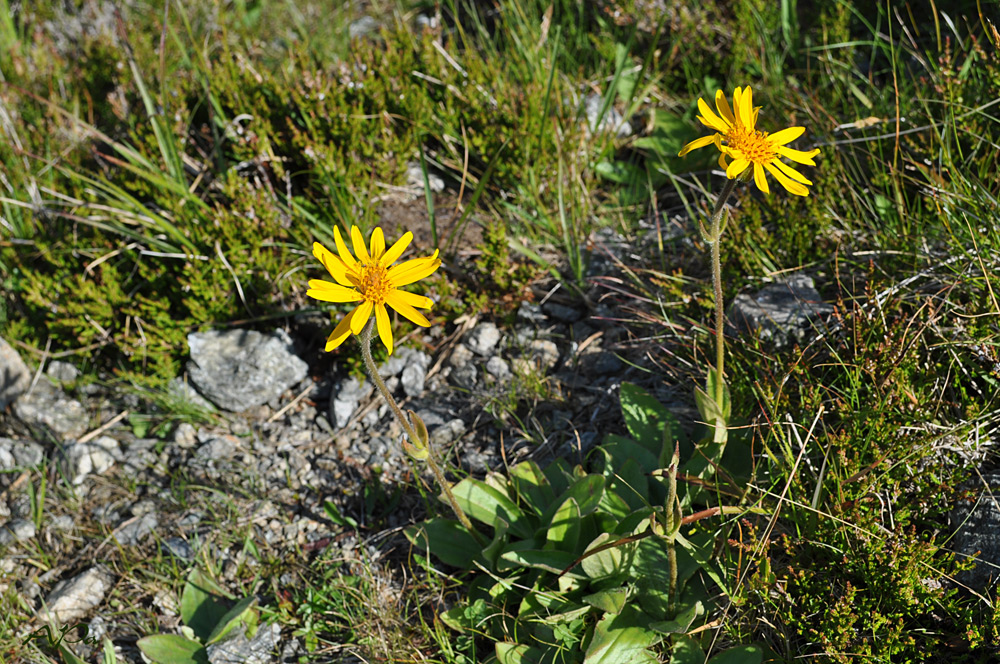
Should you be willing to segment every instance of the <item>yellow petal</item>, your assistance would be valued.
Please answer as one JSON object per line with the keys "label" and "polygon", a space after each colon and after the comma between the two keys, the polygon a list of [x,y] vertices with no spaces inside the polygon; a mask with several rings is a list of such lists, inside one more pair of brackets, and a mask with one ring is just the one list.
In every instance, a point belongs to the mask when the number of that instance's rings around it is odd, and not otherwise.
{"label": "yellow petal", "polygon": [[329,352],[343,343],[351,334],[351,321],[357,309],[357,307],[340,321],[328,338],[325,348],[325,351]]}
{"label": "yellow petal", "polygon": [[819,149],[815,149],[809,152],[805,152],[782,146],[780,146],[777,151],[779,155],[783,156],[802,164],[814,166],[816,165],[813,158],[819,154]]}
{"label": "yellow petal", "polygon": [[790,179],[770,163],[766,163],[765,167],[778,181],[783,187],[791,193],[797,195],[804,196],[808,195],[808,190],[805,186]]}
{"label": "yellow petal", "polygon": [[734,162],[730,163],[726,171],[726,174],[729,179],[733,179],[737,177],[745,171],[749,167],[751,162],[742,158],[734,158]]}
{"label": "yellow petal", "polygon": [[356,308],[353,313],[351,324],[351,332],[354,334],[360,334],[370,317],[373,306],[372,300],[363,300]]}
{"label": "yellow petal", "polygon": [[724,170],[728,170],[728,164],[725,153],[720,153],[718,161],[719,166]]}
{"label": "yellow petal", "polygon": [[340,233],[339,227],[335,226],[334,229],[334,237],[338,253],[345,264],[347,265],[348,269],[353,271],[356,267],[357,263],[354,257],[347,248]]}
{"label": "yellow petal", "polygon": [[735,118],[724,93],[721,89],[717,91],[715,99],[716,106],[719,112],[724,119],[731,124],[735,124]]}
{"label": "yellow petal", "polygon": [[430,323],[423,315],[411,306],[403,299],[397,295],[403,291],[390,291],[386,299],[386,303],[403,316],[412,322],[423,327],[429,327]]}
{"label": "yellow petal", "polygon": [[391,305],[390,299],[402,302],[411,306],[426,309],[430,309],[434,303],[430,298],[405,291],[396,289],[392,291],[387,296],[387,301]]}
{"label": "yellow petal", "polygon": [[774,160],[773,164],[786,175],[790,178],[805,185],[812,185],[813,183],[796,170],[785,164],[779,160]]}
{"label": "yellow petal", "polygon": [[755,126],[752,102],[752,89],[747,85],[742,94],[742,98],[739,104],[737,112],[741,123],[746,129],[751,129]]}
{"label": "yellow petal", "polygon": [[754,179],[755,183],[760,190],[766,194],[770,194],[768,184],[766,180],[764,167],[759,163],[754,163]]}
{"label": "yellow petal", "polygon": [[370,241],[371,250],[370,251],[371,258],[375,261],[379,261],[385,250],[385,245],[384,234],[381,227],[376,227],[371,236]]}
{"label": "yellow petal", "polygon": [[388,266],[395,262],[402,254],[413,239],[413,233],[408,231],[398,240],[391,247],[385,254],[383,258],[382,264]]}
{"label": "yellow petal", "polygon": [[434,253],[431,257],[414,259],[390,268],[387,273],[390,284],[394,287],[399,287],[404,286],[424,278],[428,276],[438,269],[441,263],[438,257],[438,252],[436,249]]}
{"label": "yellow petal", "polygon": [[376,324],[380,339],[386,347],[390,356],[393,351],[393,340],[391,327],[389,317],[385,307],[382,303],[374,307],[376,320]]}
{"label": "yellow petal", "polygon": [[777,145],[784,145],[800,137],[805,131],[805,127],[789,127],[791,128],[784,129],[769,135],[767,138]]}
{"label": "yellow petal", "polygon": [[351,238],[355,254],[360,262],[368,266],[372,262],[367,250],[363,237],[359,228],[352,225],[351,232]]}
{"label": "yellow petal", "polygon": [[730,125],[716,115],[702,98],[698,98],[698,107],[701,114],[697,118],[706,126],[722,133],[728,133],[730,129]]}
{"label": "yellow petal", "polygon": [[307,296],[311,297],[318,300],[337,303],[354,302],[361,300],[362,296],[358,291],[341,285],[321,280],[310,280],[307,292]]}
{"label": "yellow petal", "polygon": [[313,254],[324,266],[336,281],[345,286],[350,287],[354,285],[352,281],[348,278],[348,268],[342,259],[318,242],[314,242]]}
{"label": "yellow petal", "polygon": [[700,148],[713,143],[717,134],[701,137],[685,145],[678,154],[679,157],[683,157],[692,150]]}

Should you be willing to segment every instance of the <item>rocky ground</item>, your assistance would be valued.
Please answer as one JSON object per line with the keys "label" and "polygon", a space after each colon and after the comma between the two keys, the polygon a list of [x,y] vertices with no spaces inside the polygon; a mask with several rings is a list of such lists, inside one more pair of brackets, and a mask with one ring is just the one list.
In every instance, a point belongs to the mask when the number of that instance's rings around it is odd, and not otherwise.
{"label": "rocky ground", "polygon": [[[400,449],[401,429],[367,381],[344,358],[357,352],[348,345],[333,359],[319,350],[330,323],[324,315],[290,317],[287,328],[268,331],[225,329],[189,335],[190,361],[161,401],[118,387],[84,380],[68,358],[24,357],[0,341],[0,593],[15,589],[23,614],[37,616],[18,630],[26,635],[51,618],[62,625],[87,620],[93,636],[111,636],[125,661],[140,661],[134,640],[145,632],[168,632],[178,627],[176,588],[142,572],[146,560],[186,568],[196,562],[216,564],[223,582],[233,580],[267,556],[247,556],[249,540],[258,552],[311,552],[335,548],[343,559],[376,563],[404,541],[400,529],[423,515],[424,504],[412,490],[415,467]],[[624,380],[641,384],[691,422],[697,419],[689,405],[690,382],[645,371],[648,348],[668,344],[666,326],[640,325],[643,306],[616,257],[631,251],[609,232],[593,239],[592,288],[580,298],[555,283],[538,283],[508,326],[472,317],[412,333],[382,365],[381,373],[403,407],[417,412],[430,429],[433,442],[455,473],[484,474],[526,457],[581,459],[604,434],[621,430],[617,391]],[[737,298],[728,316],[741,329],[758,333],[769,343],[804,342],[823,333],[831,310],[802,273]],[[276,627],[260,630],[252,641],[241,636],[210,652],[211,661],[273,661],[273,652],[292,658],[302,644]],[[374,530],[369,523],[372,496],[399,504]]]}

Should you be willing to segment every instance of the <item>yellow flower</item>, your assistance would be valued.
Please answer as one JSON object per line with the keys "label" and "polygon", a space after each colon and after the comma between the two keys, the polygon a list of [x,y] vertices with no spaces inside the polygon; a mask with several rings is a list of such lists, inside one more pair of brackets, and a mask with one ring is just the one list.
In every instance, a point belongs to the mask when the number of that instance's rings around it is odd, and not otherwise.
{"label": "yellow flower", "polygon": [[[752,166],[754,180],[758,188],[765,193],[769,193],[769,188],[765,175],[765,170],[773,175],[783,187],[793,194],[805,196],[809,193],[806,185],[813,184],[796,170],[780,161],[779,157],[785,157],[798,163],[815,166],[813,158],[819,154],[818,148],[807,153],[784,146],[804,134],[804,127],[791,127],[772,134],[755,129],[759,108],[754,108],[752,102],[752,89],[735,87],[732,110],[722,90],[717,91],[715,100],[718,116],[703,99],[699,98],[698,103],[700,114],[697,120],[717,133],[699,138],[683,147],[678,156],[683,156],[695,149],[714,144],[721,153],[719,160],[720,166],[725,169],[727,177],[733,179],[747,172]],[[727,157],[733,161],[727,163]]]}
{"label": "yellow flower", "polygon": [[403,286],[413,283],[428,276],[438,269],[441,263],[436,249],[432,256],[410,260],[398,265],[393,265],[413,239],[413,234],[408,232],[386,251],[383,229],[376,227],[371,236],[370,252],[366,247],[359,228],[352,225],[351,237],[357,260],[349,251],[342,238],[338,227],[333,227],[338,256],[319,243],[314,243],[313,252],[337,283],[320,280],[310,280],[307,295],[319,300],[338,303],[360,302],[336,327],[328,339],[325,349],[329,351],[339,346],[352,334],[360,334],[374,310],[378,334],[391,355],[393,348],[393,338],[386,303],[403,316],[418,325],[427,327],[431,324],[416,308],[430,309],[433,303],[430,298],[399,290]]}

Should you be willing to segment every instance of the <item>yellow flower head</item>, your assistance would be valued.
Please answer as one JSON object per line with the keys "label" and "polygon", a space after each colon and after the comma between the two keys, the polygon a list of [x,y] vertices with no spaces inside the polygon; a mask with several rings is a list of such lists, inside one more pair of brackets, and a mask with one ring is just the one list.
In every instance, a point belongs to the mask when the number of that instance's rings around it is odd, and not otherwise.
{"label": "yellow flower head", "polygon": [[717,91],[715,100],[718,116],[702,98],[698,100],[700,122],[718,133],[699,138],[683,147],[678,156],[683,156],[695,149],[714,144],[721,153],[718,161],[729,179],[734,179],[745,173],[752,167],[754,180],[758,188],[765,193],[769,193],[769,188],[765,175],[765,169],[774,176],[783,187],[793,194],[805,196],[809,193],[806,185],[813,184],[799,172],[780,161],[779,157],[785,157],[798,163],[815,166],[813,158],[819,154],[819,148],[806,153],[784,146],[804,134],[804,127],[791,127],[772,134],[755,129],[759,108],[753,108],[751,87],[735,87],[732,110],[722,90]]}
{"label": "yellow flower head", "polygon": [[337,283],[320,280],[310,280],[307,295],[319,300],[338,303],[360,302],[336,327],[327,340],[326,352],[340,346],[351,334],[360,334],[374,309],[378,334],[391,355],[393,349],[393,338],[386,304],[417,325],[429,327],[430,323],[416,308],[430,309],[433,303],[430,298],[399,290],[403,286],[413,283],[428,276],[438,269],[441,263],[436,249],[432,256],[410,260],[397,265],[393,265],[413,239],[412,233],[408,232],[386,251],[383,229],[376,227],[371,236],[370,251],[366,247],[359,228],[352,225],[351,238],[357,259],[350,253],[341,236],[339,228],[333,227],[338,256],[318,242],[314,243],[313,252]]}

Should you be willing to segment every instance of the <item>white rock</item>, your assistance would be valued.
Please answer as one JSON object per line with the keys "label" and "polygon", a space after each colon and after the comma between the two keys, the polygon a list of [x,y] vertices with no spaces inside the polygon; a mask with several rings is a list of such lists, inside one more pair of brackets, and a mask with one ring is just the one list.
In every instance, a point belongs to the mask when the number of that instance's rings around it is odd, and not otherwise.
{"label": "white rock", "polygon": [[59,583],[46,598],[44,609],[39,613],[43,621],[54,620],[59,623],[67,623],[82,619],[91,610],[99,606],[113,582],[113,578],[109,571],[102,566],[95,566],[73,578]]}
{"label": "white rock", "polygon": [[65,452],[66,470],[74,485],[81,485],[89,474],[100,474],[111,468],[117,459],[121,459],[121,452],[118,441],[108,436],[102,436],[94,440],[83,443],[75,442],[67,446]]}

